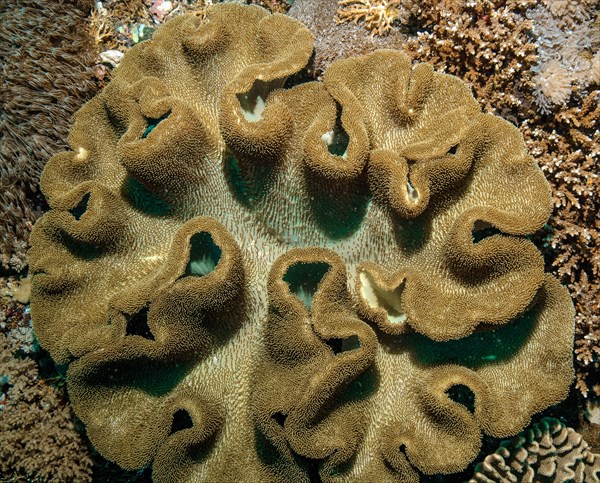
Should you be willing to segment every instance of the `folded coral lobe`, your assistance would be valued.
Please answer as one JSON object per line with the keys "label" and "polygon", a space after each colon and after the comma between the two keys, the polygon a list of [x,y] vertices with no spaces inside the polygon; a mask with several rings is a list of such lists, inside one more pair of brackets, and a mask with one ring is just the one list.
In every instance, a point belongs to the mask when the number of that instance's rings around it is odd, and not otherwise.
{"label": "folded coral lobe", "polygon": [[68,364],[69,396],[99,453],[127,469],[151,466],[155,481],[418,481],[421,474],[449,474],[463,469],[478,455],[483,434],[501,437],[517,434],[535,413],[563,399],[572,377],[573,308],[565,289],[543,271],[543,257],[526,237],[546,223],[551,207],[548,186],[513,125],[481,112],[464,82],[388,50],[332,63],[321,82],[310,81],[305,70],[312,52],[312,36],[298,21],[257,8],[229,3],[208,8],[205,16],[178,16],[127,53],[108,87],[77,113],[69,140],[72,149],[50,159],[40,183],[51,208],[32,231],[30,261],[33,274],[32,317],[38,339],[58,363]]}

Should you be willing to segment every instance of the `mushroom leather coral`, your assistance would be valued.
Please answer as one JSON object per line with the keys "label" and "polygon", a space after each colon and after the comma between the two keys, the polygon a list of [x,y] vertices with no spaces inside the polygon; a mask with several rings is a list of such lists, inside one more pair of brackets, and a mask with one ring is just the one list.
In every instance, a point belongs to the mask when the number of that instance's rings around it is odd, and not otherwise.
{"label": "mushroom leather coral", "polygon": [[513,125],[481,112],[464,82],[389,50],[332,63],[321,82],[307,81],[302,72],[312,53],[312,36],[298,21],[255,7],[225,4],[207,8],[205,19],[191,14],[174,19],[127,53],[109,85],[77,113],[69,139],[71,149],[50,159],[40,182],[51,208],[33,229],[30,262],[34,275],[31,309],[36,335],[58,363],[69,363],[68,387],[73,406],[99,453],[128,469],[151,465],[155,481],[312,481],[317,475],[324,481],[418,481],[418,474],[452,473],[465,468],[479,453],[482,432],[499,438],[515,434],[528,424],[532,414],[562,400],[572,379],[573,308],[566,290],[543,270],[543,258],[526,236],[542,226],[551,212],[550,190]]}

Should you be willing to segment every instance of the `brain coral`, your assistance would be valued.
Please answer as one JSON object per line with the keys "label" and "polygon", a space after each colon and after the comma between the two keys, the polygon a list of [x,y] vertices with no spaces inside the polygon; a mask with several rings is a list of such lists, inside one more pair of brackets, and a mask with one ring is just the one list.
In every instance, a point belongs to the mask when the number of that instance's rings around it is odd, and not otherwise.
{"label": "brain coral", "polygon": [[467,483],[491,483],[495,482],[508,483],[518,482],[527,483],[543,481],[581,483],[600,481],[600,455],[593,453],[581,435],[554,418],[544,418],[529,429],[502,443],[496,452],[486,457],[484,461],[476,466],[474,477]]}
{"label": "brain coral", "polygon": [[564,398],[572,377],[573,308],[566,290],[543,271],[543,258],[526,236],[542,226],[552,209],[548,186],[512,124],[481,112],[465,83],[389,50],[330,64],[321,82],[309,81],[302,71],[312,53],[312,36],[298,21],[254,7],[225,4],[209,8],[205,19],[192,15],[177,17],[128,52],[107,88],[78,112],[69,139],[71,149],[50,159],[40,183],[52,209],[34,226],[30,264],[34,274],[31,310],[38,339],[59,363],[68,363],[69,396],[95,447],[108,458],[129,469],[151,465],[155,481],[418,481],[418,475],[458,472],[478,455],[482,433],[505,438],[526,427],[532,414]]}

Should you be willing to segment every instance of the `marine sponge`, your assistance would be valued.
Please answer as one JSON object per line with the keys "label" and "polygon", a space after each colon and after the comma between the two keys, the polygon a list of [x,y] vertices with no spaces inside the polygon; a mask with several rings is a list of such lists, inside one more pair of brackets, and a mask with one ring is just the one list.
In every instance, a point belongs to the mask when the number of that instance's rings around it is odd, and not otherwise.
{"label": "marine sponge", "polygon": [[34,227],[30,260],[33,277],[31,310],[37,337],[59,363],[68,363],[69,396],[96,449],[128,470],[152,464],[156,481],[309,481],[318,475],[324,481],[418,481],[418,475],[461,471],[480,451],[482,432],[499,438],[512,435],[527,425],[532,414],[564,398],[572,378],[573,308],[566,290],[544,272],[541,254],[525,236],[540,228],[550,215],[551,199],[548,186],[513,125],[481,111],[464,83],[392,50],[332,63],[321,82],[300,82],[312,51],[312,36],[298,21],[254,7],[225,4],[207,8],[205,19],[189,14],[174,19],[127,53],[107,88],[78,112],[69,139],[71,150],[51,158],[40,183],[52,209]]}

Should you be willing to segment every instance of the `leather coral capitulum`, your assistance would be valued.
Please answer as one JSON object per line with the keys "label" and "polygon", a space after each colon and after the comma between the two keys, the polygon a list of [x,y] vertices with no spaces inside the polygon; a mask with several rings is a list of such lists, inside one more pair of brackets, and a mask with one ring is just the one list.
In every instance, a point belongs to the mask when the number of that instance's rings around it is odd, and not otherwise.
{"label": "leather coral capitulum", "polygon": [[323,481],[418,481],[418,474],[451,473],[465,468],[478,454],[483,433],[502,438],[521,431],[533,414],[563,399],[572,378],[573,308],[565,289],[543,271],[543,258],[526,236],[543,226],[551,210],[549,188],[513,125],[482,112],[463,82],[390,50],[332,63],[319,83],[301,75],[312,53],[312,36],[298,21],[254,7],[225,4],[208,8],[205,20],[192,15],[177,17],[127,53],[107,88],[77,112],[69,140],[71,151],[58,154],[47,165],[40,183],[51,208],[32,232],[30,262],[34,274],[31,310],[37,337],[58,363],[68,364],[69,396],[99,453],[128,469],[152,465],[156,481],[310,481],[317,472]]}

